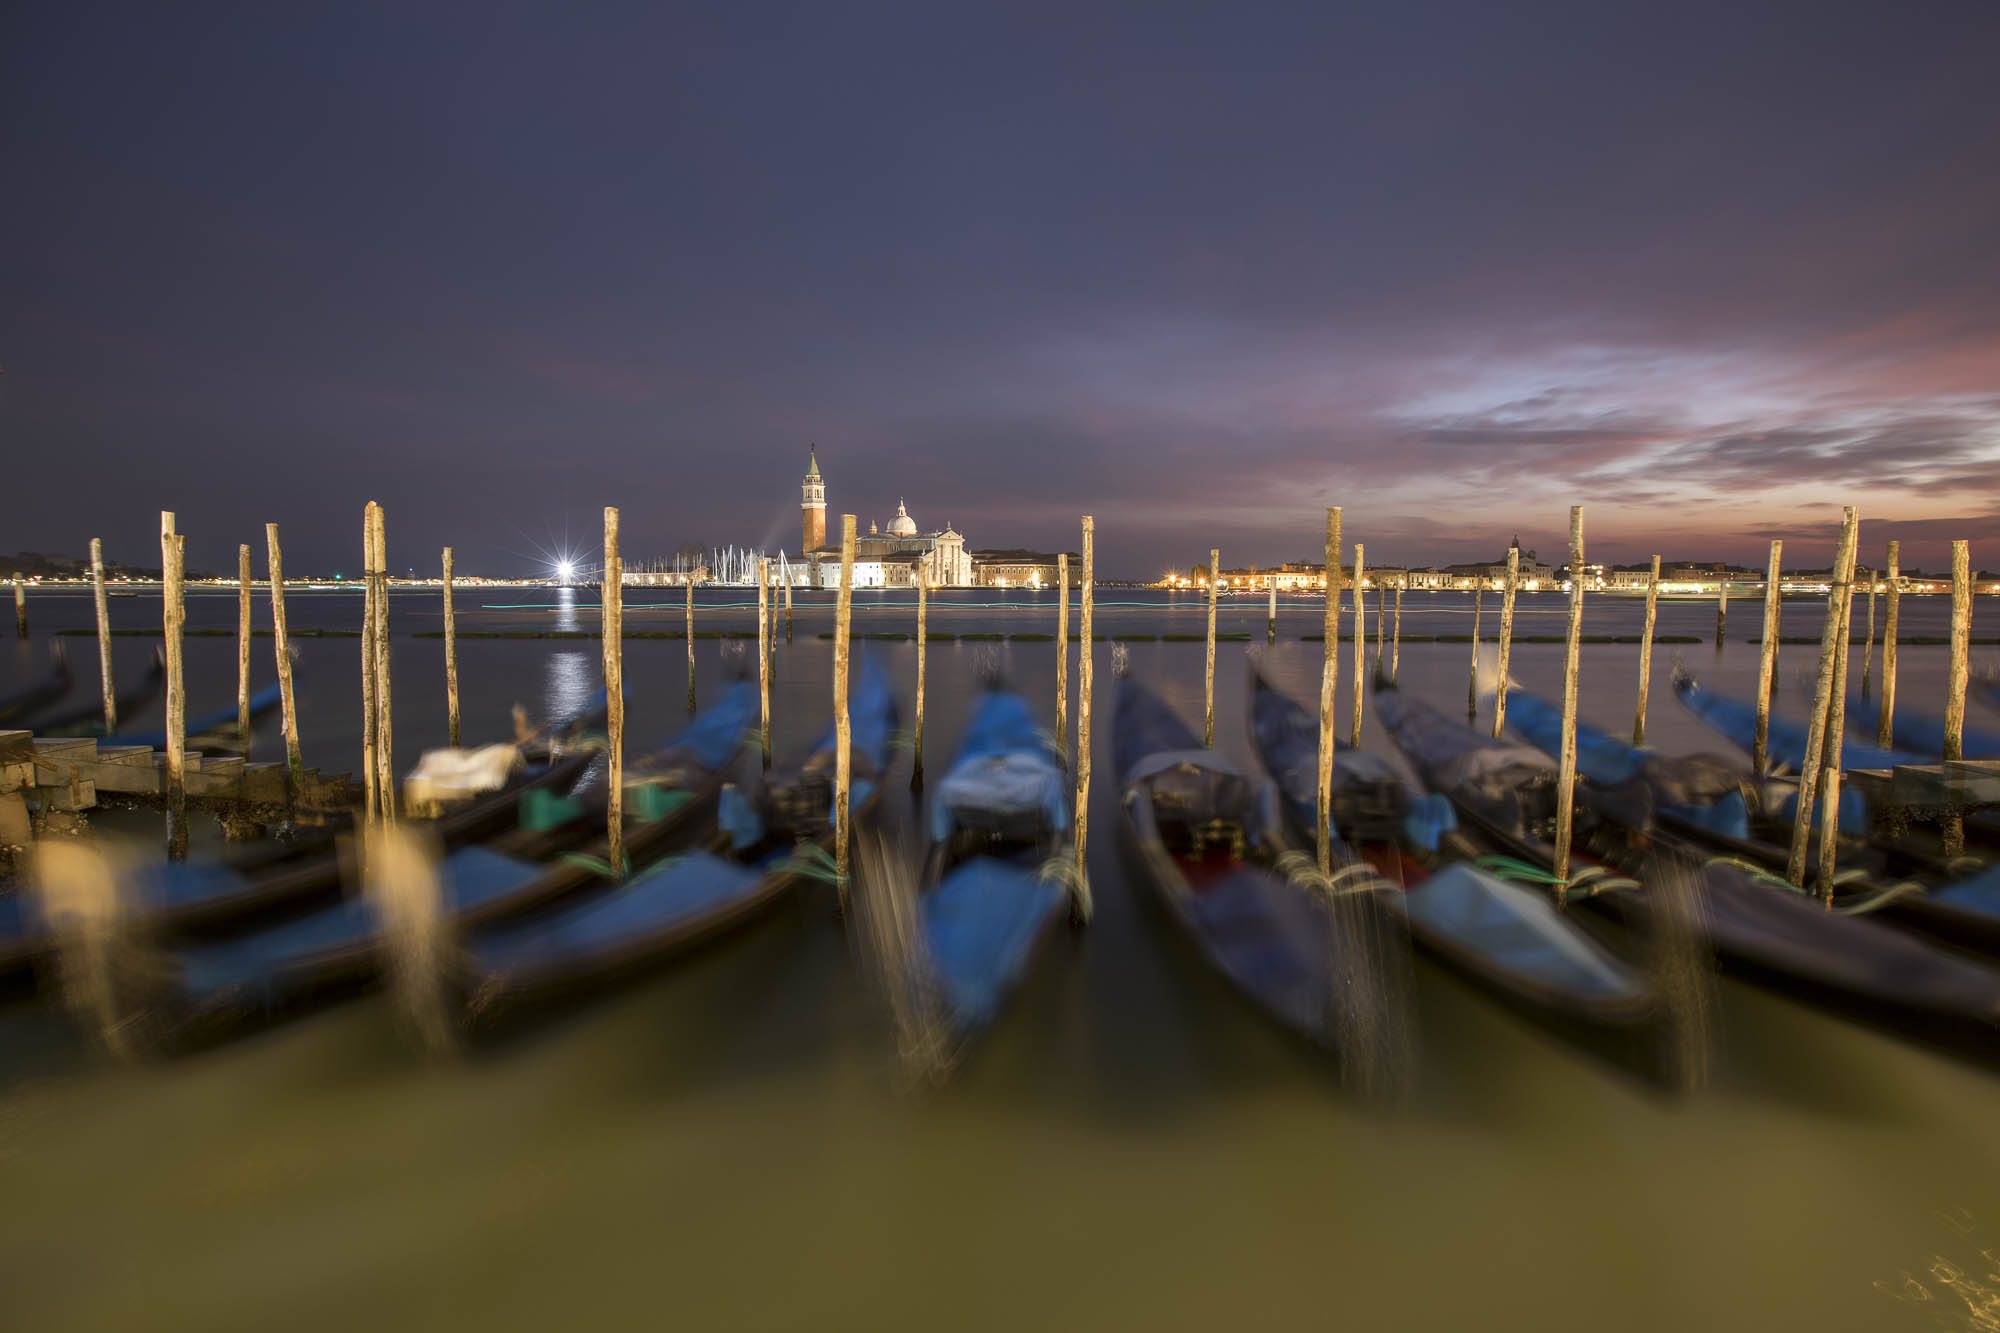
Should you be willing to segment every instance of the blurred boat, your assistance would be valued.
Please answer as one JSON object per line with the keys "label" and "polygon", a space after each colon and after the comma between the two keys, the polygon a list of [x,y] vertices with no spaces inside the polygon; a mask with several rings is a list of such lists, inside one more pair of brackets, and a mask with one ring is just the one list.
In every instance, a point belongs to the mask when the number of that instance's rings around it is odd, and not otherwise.
{"label": "blurred boat", "polygon": [[[385,932],[379,903],[355,893],[255,932],[170,954],[162,977],[146,991],[148,1001],[181,1028],[265,1015],[333,986],[374,975],[384,955]],[[585,894],[614,880],[607,841],[600,832],[592,846],[577,848],[602,824],[603,800],[599,790],[593,802],[569,801],[556,820],[541,819],[485,844],[459,847],[435,867],[437,901],[434,905],[448,931],[467,932]],[[696,829],[699,817],[711,809],[759,706],[754,686],[739,680],[661,749],[626,766],[625,854],[629,865],[647,866]]]}
{"label": "blurred boat", "polygon": [[1021,694],[990,687],[974,699],[962,741],[950,768],[934,786],[930,800],[930,846],[916,908],[918,950],[929,994],[946,1042],[958,1046],[992,1024],[1024,976],[1039,944],[1068,901],[1082,917],[1085,888],[1074,862],[1067,768]]}
{"label": "blurred boat", "polygon": [[[1795,789],[1783,820],[1761,816],[1758,787],[1745,769],[1732,772],[1725,760],[1706,757],[1677,757],[1634,747],[1578,719],[1576,733],[1580,776],[1595,784],[1610,787],[1636,781],[1644,784],[1653,796],[1655,817],[1665,831],[1766,872],[1783,872],[1789,864]],[[1839,854],[1844,871],[1836,878],[1834,910],[1869,915],[1987,957],[2000,958],[2000,868],[1986,866],[1929,888],[1913,879],[1894,880],[1884,851],[1844,837]],[[1546,754],[1560,748],[1561,711],[1553,702],[1515,686],[1508,693],[1507,722]]]}
{"label": "blurred boat", "polygon": [[72,675],[61,645],[57,644],[54,648],[49,672],[40,680],[9,696],[0,697],[0,723],[13,728],[25,717],[61,699],[71,689]]}
{"label": "blurred boat", "polygon": [[[41,714],[26,726],[39,736],[102,735],[103,702],[99,701],[75,705],[55,712]],[[164,649],[157,649],[153,659],[140,681],[122,694],[113,695],[116,716],[130,716],[152,702],[164,690],[165,676]]]}
{"label": "blurred boat", "polygon": [[[1418,793],[1381,757],[1350,747],[1336,748],[1329,816],[1338,856],[1362,855],[1405,888],[1401,901],[1410,934],[1425,951],[1515,1009],[1588,1045],[1651,1065],[1659,1055],[1666,1010],[1649,979],[1557,911],[1542,878],[1524,885],[1480,863],[1484,849],[1458,825],[1452,804],[1444,795]],[[1261,759],[1275,780],[1294,829],[1316,846],[1318,723],[1303,707],[1274,688],[1258,672],[1252,682],[1252,731]]]}
{"label": "blurred boat", "polygon": [[[1936,762],[1944,752],[1945,724],[1941,716],[1899,705],[1892,718],[1895,744],[1898,749],[1933,757],[1919,762]],[[1850,692],[1845,705],[1845,718],[1850,737],[1859,736],[1872,739],[1877,735],[1881,714],[1879,701]],[[1961,728],[1961,756],[1966,759],[2000,759],[2000,733],[1975,726]]]}
{"label": "blurred boat", "polygon": [[[116,887],[118,910],[128,927],[162,938],[236,933],[338,891],[342,872],[341,851],[330,836],[320,836],[295,847],[279,842],[234,863],[220,858],[150,861],[123,871]],[[601,691],[597,703],[514,744],[519,763],[497,789],[468,797],[430,820],[414,821],[444,851],[483,841],[516,827],[523,809],[533,805],[536,796],[568,791],[592,763],[595,751],[564,742],[602,719],[604,708]],[[21,894],[0,895],[0,973],[26,965],[55,945],[55,936],[39,909]]]}
{"label": "blurred boat", "polygon": [[1277,790],[1269,780],[1204,747],[1182,720],[1158,697],[1128,676],[1120,679],[1114,727],[1114,758],[1121,777],[1125,826],[1148,884],[1207,962],[1276,1021],[1321,1047],[1349,1057],[1356,1034],[1402,1024],[1399,955],[1405,947],[1395,890],[1340,847],[1336,875],[1323,881],[1310,855],[1294,848],[1284,830]]}
{"label": "blurred boat", "polygon": [[[2000,971],[1870,919],[1831,912],[1763,869],[1734,857],[1708,857],[1655,827],[1650,793],[1641,780],[1607,789],[1580,777],[1575,790],[1575,872],[1568,883],[1550,886],[1640,937],[1684,928],[1727,968],[1743,977],[1930,1041],[1990,1058],[2000,1056]],[[1526,865],[1552,872],[1555,762],[1533,746],[1488,737],[1395,690],[1377,688],[1377,715],[1428,785],[1449,795],[1462,815],[1502,836]],[[1670,876],[1686,876],[1693,892],[1687,908],[1659,891]],[[1617,865],[1638,866],[1650,885],[1611,873]]]}
{"label": "blurred boat", "polygon": [[[455,949],[448,969],[468,1018],[490,1016],[501,1008],[596,984],[662,961],[755,916],[807,880],[833,881],[833,806],[837,759],[835,727],[831,725],[799,762],[769,774],[752,794],[724,787],[717,813],[718,837],[568,905],[517,923],[474,932]],[[873,661],[863,661],[850,706],[851,818],[856,827],[874,807],[891,759],[898,710],[886,676]]]}

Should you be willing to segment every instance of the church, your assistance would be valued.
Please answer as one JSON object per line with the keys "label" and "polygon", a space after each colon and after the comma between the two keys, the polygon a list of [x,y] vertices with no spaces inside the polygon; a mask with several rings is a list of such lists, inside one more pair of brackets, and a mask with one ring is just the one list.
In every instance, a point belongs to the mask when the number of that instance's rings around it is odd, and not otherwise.
{"label": "church", "polygon": [[[895,516],[884,531],[876,521],[869,521],[865,532],[857,533],[853,573],[854,587],[915,587],[921,571],[932,587],[963,587],[973,585],[972,563],[963,536],[948,523],[943,529],[923,534],[900,499]],[[818,466],[815,445],[809,453],[809,469],[802,484],[802,545],[805,565],[815,586],[837,589],[840,579],[841,552],[838,531],[828,531],[824,479]]]}

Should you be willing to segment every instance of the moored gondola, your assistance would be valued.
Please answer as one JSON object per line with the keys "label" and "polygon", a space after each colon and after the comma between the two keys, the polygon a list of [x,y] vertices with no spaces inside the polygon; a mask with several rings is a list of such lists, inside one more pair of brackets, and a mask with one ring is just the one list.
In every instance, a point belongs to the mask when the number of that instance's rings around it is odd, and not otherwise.
{"label": "moored gondola", "polygon": [[[1579,720],[1576,726],[1580,774],[1591,782],[1609,784],[1641,780],[1653,793],[1656,817],[1664,831],[1769,874],[1787,868],[1791,823],[1762,816],[1762,790],[1745,770],[1732,771],[1721,758],[1668,756],[1636,748]],[[1850,914],[1865,914],[1990,958],[2000,958],[2000,869],[1990,865],[1929,886],[1898,875],[1895,858],[1852,837],[1843,837],[1839,853],[1844,872],[1835,879],[1834,910]],[[1561,711],[1551,702],[1516,686],[1510,689],[1507,718],[1517,732],[1547,753],[1560,745]]]}
{"label": "moored gondola", "polygon": [[[330,904],[233,938],[169,952],[153,969],[153,984],[144,992],[156,1019],[190,1031],[265,1015],[378,970],[386,938],[379,905],[356,893]],[[582,788],[570,801],[570,816],[550,826],[526,828],[446,854],[436,866],[437,910],[445,930],[472,931],[581,895],[607,882],[608,845],[601,835],[589,846],[578,848],[601,824],[602,792]],[[627,812],[624,847],[628,863],[645,867],[699,830],[757,710],[755,689],[739,680],[661,749],[626,765]]]}
{"label": "moored gondola", "polygon": [[1312,857],[1293,846],[1284,829],[1277,790],[1269,780],[1204,747],[1164,701],[1128,676],[1119,681],[1113,751],[1121,780],[1125,828],[1147,882],[1174,921],[1212,967],[1284,1027],[1346,1059],[1379,1056],[1405,1044],[1404,935],[1395,891],[1369,867],[1354,861],[1342,847],[1335,874],[1321,878]]}
{"label": "moored gondola", "polygon": [[915,969],[926,1003],[947,1046],[955,1050],[994,1022],[1023,978],[1039,946],[1067,903],[1078,920],[1087,914],[1087,887],[1075,868],[1066,766],[1021,694],[990,687],[975,697],[961,743],[947,772],[931,787],[929,848],[916,907]]}
{"label": "moored gondola", "polygon": [[[1607,791],[1581,778],[1576,789],[1577,838],[1600,856],[1634,868],[1652,884],[1611,875],[1608,864],[1589,865],[1560,889],[1570,898],[1637,935],[1652,935],[1663,926],[1668,876],[1685,875],[1693,889],[1692,911],[1675,918],[1732,973],[1930,1042],[1987,1059],[2000,1058],[2000,970],[1866,918],[1828,912],[1768,872],[1734,858],[1705,857],[1653,827],[1649,793],[1640,781]],[[1503,829],[1511,811],[1510,841],[1524,860],[1546,871],[1554,863],[1546,812],[1553,807],[1553,760],[1520,742],[1495,741],[1394,690],[1377,689],[1377,714],[1429,784],[1451,796],[1461,814]]]}
{"label": "moored gondola", "polygon": [[[1512,881],[1478,863],[1485,849],[1460,827],[1446,797],[1418,793],[1381,757],[1349,747],[1336,750],[1330,816],[1336,836],[1405,888],[1402,903],[1410,934],[1427,953],[1524,1014],[1598,1051],[1655,1070],[1670,1016],[1650,980],[1556,910],[1545,888]],[[1295,829],[1306,839],[1316,839],[1318,723],[1299,705],[1257,674],[1252,678],[1252,735]]]}
{"label": "moored gondola", "polygon": [[[239,933],[336,894],[342,879],[342,857],[333,839],[308,838],[300,849],[278,844],[249,865],[219,859],[157,860],[124,869],[115,887],[118,910],[127,927],[163,940]],[[426,835],[446,852],[480,842],[518,826],[525,801],[532,808],[538,795],[567,792],[592,764],[595,751],[572,742],[604,713],[600,702],[507,748],[513,751],[507,770],[496,788],[464,797],[422,823]],[[15,899],[12,914],[0,917],[0,973],[30,964],[56,946],[56,934],[33,901]]]}
{"label": "moored gondola", "polygon": [[[490,1020],[518,1006],[596,984],[665,960],[764,911],[805,882],[831,882],[836,732],[831,725],[801,761],[771,773],[751,792],[725,787],[718,812],[719,836],[553,911],[486,929],[463,932],[446,965],[465,1020]],[[855,823],[870,817],[891,761],[897,714],[894,693],[879,666],[864,661],[849,706],[852,771],[850,797]]]}

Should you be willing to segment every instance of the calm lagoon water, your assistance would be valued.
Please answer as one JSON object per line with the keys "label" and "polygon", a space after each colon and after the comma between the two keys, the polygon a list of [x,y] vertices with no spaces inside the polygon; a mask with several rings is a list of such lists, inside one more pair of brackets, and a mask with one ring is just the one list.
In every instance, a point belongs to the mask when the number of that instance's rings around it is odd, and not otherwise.
{"label": "calm lagoon water", "polygon": [[[417,1055],[382,996],[360,998],[186,1058],[123,1070],[94,1059],[32,995],[0,1000],[0,1278],[8,1327],[43,1329],[649,1326],[795,1328],[1976,1329],[2000,1287],[2000,1079],[1737,982],[1721,982],[1711,1086],[1666,1098],[1515,1017],[1420,961],[1414,1093],[1395,1108],[1356,1102],[1325,1061],[1274,1031],[1183,949],[1122,867],[1108,733],[1113,688],[1109,644],[1101,644],[1090,860],[1098,918],[1047,954],[1011,1013],[943,1089],[910,1088],[889,1025],[825,896],[811,893],[670,969],[540,1018],[443,1065]],[[599,645],[593,640],[466,639],[460,661],[467,740],[505,733],[511,703],[551,713],[596,687]],[[1728,750],[1682,711],[1666,684],[1675,655],[1720,690],[1748,693],[1757,673],[1758,603],[1731,604],[1731,643],[1713,648],[1714,602],[1663,602],[1658,631],[1704,640],[1656,649],[1649,739],[1667,751]],[[1320,607],[1304,599],[1282,607],[1277,644],[1264,648],[1264,602],[1225,600],[1218,668],[1218,747],[1252,761],[1243,721],[1248,649],[1301,699],[1316,692]],[[1053,644],[958,640],[930,647],[929,764],[945,764],[974,684],[996,668],[1053,714]],[[398,767],[444,738],[442,651],[436,595],[410,592],[392,599]],[[307,762],[338,771],[358,764],[358,640],[299,639],[302,744]],[[826,724],[832,599],[814,595],[776,651],[774,750],[792,753]],[[635,751],[668,737],[685,716],[686,643],[627,641],[628,742]],[[462,630],[593,630],[594,593],[463,589]],[[1053,598],[941,592],[930,608],[934,634],[1052,632]],[[1103,635],[1202,632],[1202,599],[1106,588],[1096,614]],[[1631,725],[1637,646],[1612,643],[1583,650],[1583,713],[1615,731]],[[0,640],[0,692],[39,671],[53,630],[91,625],[88,596],[33,595],[33,641]],[[1128,665],[1200,724],[1202,644],[1131,642]],[[1464,699],[1471,645],[1405,643],[1402,684],[1443,704]],[[234,700],[234,644],[188,640],[191,715]],[[1402,625],[1409,634],[1467,633],[1469,597],[1409,594]],[[1902,649],[1900,705],[1936,709],[1944,678],[1942,648]],[[295,628],[358,625],[358,596],[302,593],[288,603]],[[750,644],[698,638],[699,691],[756,662]],[[627,629],[677,628],[682,609],[671,590],[633,590]],[[908,595],[861,593],[858,632],[908,631]],[[1560,645],[1519,643],[1514,673],[1531,688],[1559,689]],[[740,589],[703,591],[699,629],[754,629]],[[1588,605],[1587,634],[1637,634],[1640,603],[1606,596]],[[1785,646],[1780,708],[1801,713],[1813,648]],[[1516,633],[1561,635],[1561,598],[1524,597]],[[863,645],[911,697],[915,646],[878,640]],[[190,627],[233,627],[232,595],[193,597]],[[1943,599],[1907,600],[1905,633],[1943,634]],[[157,626],[157,598],[115,599],[116,624]],[[66,638],[82,693],[95,690],[94,642]],[[1817,634],[1819,602],[1787,601],[1784,633]],[[113,650],[123,676],[141,671],[152,644],[122,637]],[[102,817],[107,834],[153,835],[157,815]],[[914,811],[894,780],[885,823],[906,828]],[[1355,671],[1342,644],[1342,719]],[[255,755],[281,753],[271,726]],[[1388,752],[1371,719],[1363,743]]]}

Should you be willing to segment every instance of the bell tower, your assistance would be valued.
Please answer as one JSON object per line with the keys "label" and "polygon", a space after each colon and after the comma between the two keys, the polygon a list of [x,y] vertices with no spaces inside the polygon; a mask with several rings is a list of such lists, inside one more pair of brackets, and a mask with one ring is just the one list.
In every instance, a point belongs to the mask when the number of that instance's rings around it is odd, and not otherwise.
{"label": "bell tower", "polygon": [[815,445],[810,452],[810,466],[802,485],[802,551],[808,553],[823,548],[826,543],[826,511],[824,482],[817,465]]}

